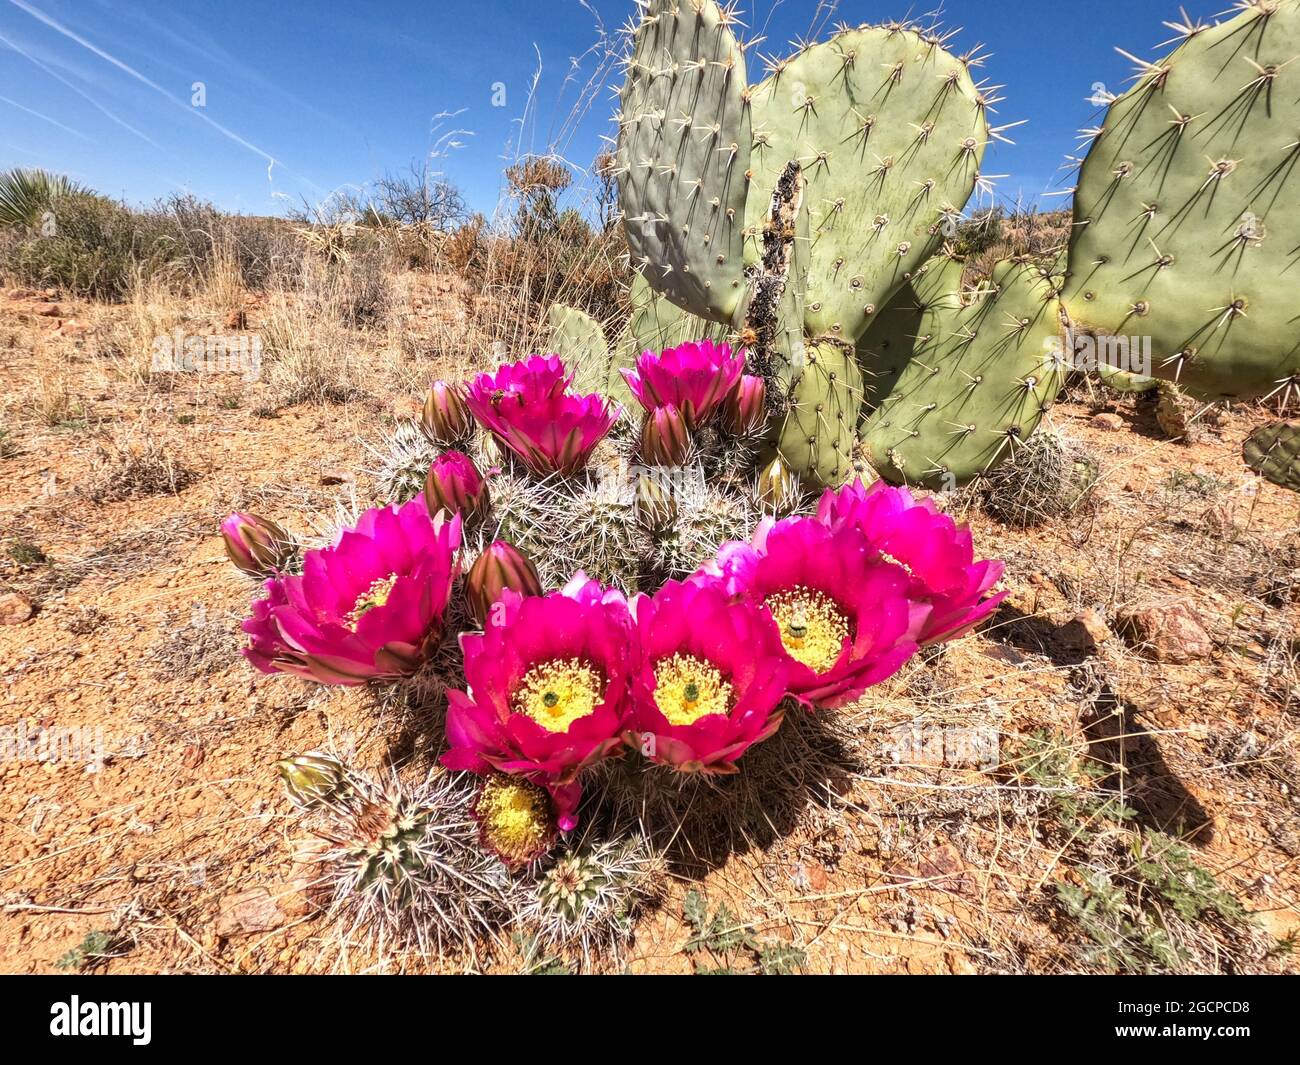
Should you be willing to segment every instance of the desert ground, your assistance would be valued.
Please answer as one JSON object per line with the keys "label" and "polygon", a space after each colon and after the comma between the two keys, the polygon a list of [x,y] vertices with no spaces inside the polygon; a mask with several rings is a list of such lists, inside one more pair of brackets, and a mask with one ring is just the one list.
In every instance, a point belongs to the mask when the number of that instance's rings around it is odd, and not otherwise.
{"label": "desert ground", "polygon": [[[400,425],[417,416],[430,380],[483,369],[540,347],[540,300],[470,281],[446,264],[391,262],[363,276],[357,261],[310,268],[311,280],[286,289],[216,269],[188,286],[139,279],[110,299],[8,280],[0,302],[0,724],[15,729],[0,768],[0,970],[7,972],[246,973],[517,971],[911,973],[1295,972],[1300,917],[1300,641],[1300,502],[1242,466],[1241,443],[1274,412],[1240,403],[1199,411],[1186,435],[1170,437],[1147,397],[1119,394],[1090,379],[1075,380],[1046,423],[1096,464],[1097,481],[1080,505],[1029,524],[973,489],[945,495],[940,505],[972,525],[978,556],[1005,559],[1008,600],[982,630],[914,661],[849,709],[787,723],[777,738],[747,755],[745,818],[721,831],[687,824],[611,948],[593,953],[538,946],[520,926],[471,951],[425,951],[357,938],[327,917],[303,827],[273,768],[285,756],[327,747],[367,770],[418,778],[435,766],[442,744],[438,706],[368,689],[332,689],[254,673],[239,655],[254,584],[227,563],[217,526],[230,511],[255,511],[310,540],[383,498],[383,471]],[[176,331],[264,337],[268,352],[261,375],[155,372],[153,339]]]}

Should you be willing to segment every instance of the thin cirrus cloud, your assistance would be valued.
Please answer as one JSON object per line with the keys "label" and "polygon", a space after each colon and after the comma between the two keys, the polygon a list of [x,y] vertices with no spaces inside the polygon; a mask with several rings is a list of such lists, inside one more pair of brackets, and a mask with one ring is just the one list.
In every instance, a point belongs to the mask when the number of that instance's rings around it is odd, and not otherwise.
{"label": "thin cirrus cloud", "polygon": [[170,103],[202,121],[228,139],[263,159],[267,164],[268,180],[273,180],[273,171],[278,166],[310,187],[317,188],[313,182],[291,171],[275,156],[172,94],[148,77],[129,65],[24,0],[9,0],[12,4],[49,28],[71,40],[151,90]]}
{"label": "thin cirrus cloud", "polygon": [[14,100],[0,94],[0,102],[33,116],[74,136],[90,143],[95,143],[92,139],[82,132],[66,125],[53,118]]}
{"label": "thin cirrus cloud", "polygon": [[23,47],[1,33],[0,42],[35,65],[44,72],[87,101],[113,122],[147,143],[158,151],[171,155],[159,144],[136,127],[127,122],[73,82],[61,74],[50,65],[35,55],[33,51]]}
{"label": "thin cirrus cloud", "polygon": [[[200,27],[188,21],[178,11],[168,11],[165,22],[141,10],[127,7],[122,13],[150,33],[168,42],[171,49],[188,54],[209,64],[214,63],[230,75],[237,87],[256,91],[263,101],[272,96],[291,106],[348,134],[357,135],[356,129],[322,110],[312,103],[265,76],[260,69],[241,60],[239,56],[224,47]],[[191,69],[172,62],[172,70],[183,72]]]}

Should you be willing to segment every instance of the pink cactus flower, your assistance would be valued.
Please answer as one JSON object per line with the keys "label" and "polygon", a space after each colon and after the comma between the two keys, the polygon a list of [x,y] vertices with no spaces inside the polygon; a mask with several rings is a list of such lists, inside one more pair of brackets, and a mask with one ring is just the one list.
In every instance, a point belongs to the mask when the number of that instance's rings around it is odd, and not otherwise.
{"label": "pink cactus flower", "polygon": [[833,708],[844,705],[895,673],[918,650],[918,637],[930,612],[929,604],[909,598],[910,577],[902,566],[883,560],[856,528],[833,529],[814,518],[790,518],[776,523],[769,519],[759,524],[752,544],[730,543],[722,546],[717,561],[705,572],[721,574],[734,594],[747,594],[770,611],[789,660],[791,693],[814,707]]}
{"label": "pink cactus flower", "polygon": [[817,517],[831,528],[854,527],[866,537],[875,552],[903,564],[913,579],[909,597],[930,603],[932,609],[918,641],[924,646],[956,639],[990,616],[1007,596],[1006,592],[984,598],[1003,576],[1004,564],[996,561],[975,561],[971,531],[939,511],[931,499],[917,500],[907,488],[896,488],[879,481],[865,488],[861,481],[822,495]]}
{"label": "pink cactus flower", "polygon": [[633,393],[646,411],[652,413],[658,407],[676,407],[693,426],[705,423],[723,406],[739,385],[745,366],[744,351],[736,352],[728,345],[704,339],[666,350],[659,354],[647,350],[638,358],[635,370],[621,370]]}
{"label": "pink cactus flower", "polygon": [[582,790],[578,777],[584,768],[619,751],[628,721],[630,672],[634,658],[634,630],[626,598],[579,573],[563,590],[543,597],[522,597],[509,588],[502,592],[483,634],[462,634],[467,691],[450,691],[446,727],[450,748],[441,759],[448,768],[484,774],[494,770],[527,779],[550,791],[561,829],[572,830]]}
{"label": "pink cactus flower", "polygon": [[651,760],[683,771],[728,775],[739,771],[735,762],[752,746],[772,736],[781,724],[789,674],[786,653],[767,610],[747,597],[735,598],[719,578],[697,577],[685,582],[668,581],[653,597],[637,596],[632,603],[641,654],[632,689],[632,730],[628,744],[638,746]]}
{"label": "pink cactus flower", "polygon": [[499,368],[495,374],[479,374],[468,388],[466,401],[475,418],[505,447],[511,451],[533,472],[541,476],[556,473],[567,476],[580,470],[621,413],[621,409],[597,394],[574,396],[567,391],[574,378],[557,356],[534,355],[523,361]]}
{"label": "pink cactus flower", "polygon": [[263,673],[285,672],[329,684],[355,685],[413,675],[441,636],[452,583],[460,567],[461,521],[442,514],[432,519],[423,498],[417,498],[405,504],[366,512],[353,530],[345,530],[335,546],[306,553],[302,576],[277,577],[265,583],[266,598],[253,603],[253,615],[241,627],[252,639],[244,654]]}

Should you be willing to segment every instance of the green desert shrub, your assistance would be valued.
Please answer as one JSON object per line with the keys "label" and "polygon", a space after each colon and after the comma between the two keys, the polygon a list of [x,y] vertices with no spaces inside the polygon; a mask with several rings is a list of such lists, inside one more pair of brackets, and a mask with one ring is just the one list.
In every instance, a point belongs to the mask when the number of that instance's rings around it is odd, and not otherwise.
{"label": "green desert shrub", "polygon": [[118,301],[125,296],[134,277],[165,269],[172,260],[173,242],[157,220],[134,212],[109,198],[83,192],[60,196],[54,211],[51,231],[34,230],[4,249],[4,271],[24,284],[54,287],[72,294]]}

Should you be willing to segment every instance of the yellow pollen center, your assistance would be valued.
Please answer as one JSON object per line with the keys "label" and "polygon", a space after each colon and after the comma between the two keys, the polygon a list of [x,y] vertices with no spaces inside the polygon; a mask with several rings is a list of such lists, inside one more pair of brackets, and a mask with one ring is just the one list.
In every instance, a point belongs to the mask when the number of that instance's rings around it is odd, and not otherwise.
{"label": "yellow pollen center", "polygon": [[795,659],[818,674],[830,670],[840,658],[844,641],[850,634],[849,621],[833,600],[823,593],[802,587],[797,587],[768,596],[766,603],[778,624],[785,649]]}
{"label": "yellow pollen center", "polygon": [[529,717],[547,730],[556,733],[565,733],[574,722],[589,715],[603,702],[605,681],[598,671],[577,659],[549,661],[532,667],[522,679],[513,696],[513,710]]}
{"label": "yellow pollen center", "polygon": [[494,775],[485,784],[475,809],[488,841],[502,856],[513,862],[526,862],[537,856],[549,840],[552,831],[549,799],[542,789],[522,779]]}
{"label": "yellow pollen center", "polygon": [[398,578],[395,573],[375,581],[356,599],[353,611],[347,617],[353,629],[364,615],[375,608],[385,606]]}
{"label": "yellow pollen center", "polygon": [[655,701],[660,711],[672,725],[689,725],[706,716],[729,713],[732,707],[733,688],[730,682],[725,679],[719,670],[694,656],[678,653],[662,660],[655,667]]}

